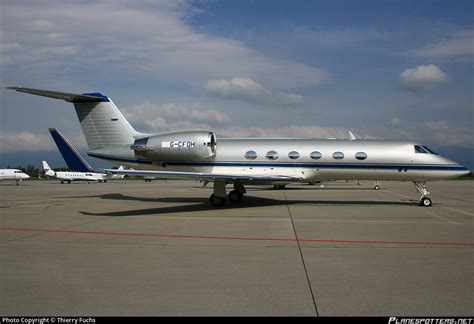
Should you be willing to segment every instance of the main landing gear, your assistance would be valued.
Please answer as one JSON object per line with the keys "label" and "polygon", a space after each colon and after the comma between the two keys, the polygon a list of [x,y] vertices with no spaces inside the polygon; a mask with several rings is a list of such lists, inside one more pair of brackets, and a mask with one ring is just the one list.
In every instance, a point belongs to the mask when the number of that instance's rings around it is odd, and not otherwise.
{"label": "main landing gear", "polygon": [[419,206],[422,206],[427,207],[432,206],[432,200],[427,196],[431,194],[430,193],[427,189],[426,187],[426,183],[424,180],[421,184],[421,188],[420,186],[420,182],[415,181],[414,184],[418,192],[421,196],[420,199]]}
{"label": "main landing gear", "polygon": [[215,207],[221,207],[226,203],[227,199],[233,203],[240,202],[243,198],[243,197],[246,192],[245,188],[242,184],[238,183],[239,182],[234,183],[234,190],[230,191],[228,195],[226,193],[225,182],[221,182],[215,181],[214,184],[214,193],[210,196],[209,200],[211,205]]}

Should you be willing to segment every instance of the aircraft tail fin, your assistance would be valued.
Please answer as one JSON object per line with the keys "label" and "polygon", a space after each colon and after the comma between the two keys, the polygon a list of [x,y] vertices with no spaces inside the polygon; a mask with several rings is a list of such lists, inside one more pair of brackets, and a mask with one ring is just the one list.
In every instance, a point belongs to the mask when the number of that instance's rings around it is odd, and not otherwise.
{"label": "aircraft tail fin", "polygon": [[54,176],[54,170],[52,170],[48,163],[46,161],[42,161],[43,169],[43,170],[45,174],[46,175],[50,176]]}
{"label": "aircraft tail fin", "polygon": [[99,93],[94,93],[76,94],[37,89],[18,87],[6,87],[9,89],[30,94],[63,100],[73,103],[89,148],[91,150],[106,147],[121,145],[129,145],[133,143],[136,136],[142,135],[134,129],[115,105],[109,98]]}
{"label": "aircraft tail fin", "polygon": [[89,164],[77,151],[58,130],[54,128],[50,128],[49,131],[59,150],[69,169],[72,170],[82,172],[92,172],[93,168]]}
{"label": "aircraft tail fin", "polygon": [[50,167],[49,165],[46,161],[42,161],[43,169],[45,172],[46,172],[52,169]]}

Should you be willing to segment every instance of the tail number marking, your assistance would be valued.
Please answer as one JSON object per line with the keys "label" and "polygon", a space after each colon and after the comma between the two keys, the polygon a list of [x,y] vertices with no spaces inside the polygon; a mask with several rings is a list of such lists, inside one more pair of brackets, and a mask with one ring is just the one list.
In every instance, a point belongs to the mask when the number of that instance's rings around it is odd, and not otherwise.
{"label": "tail number marking", "polygon": [[171,141],[169,142],[162,142],[162,148],[194,148],[195,146],[195,142],[193,141]]}

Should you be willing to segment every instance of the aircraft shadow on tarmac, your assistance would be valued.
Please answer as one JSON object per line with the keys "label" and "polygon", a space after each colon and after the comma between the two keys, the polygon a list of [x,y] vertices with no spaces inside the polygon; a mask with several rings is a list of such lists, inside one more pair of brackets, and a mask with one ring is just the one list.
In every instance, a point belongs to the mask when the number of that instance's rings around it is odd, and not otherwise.
{"label": "aircraft shadow on tarmac", "polygon": [[207,199],[199,197],[169,197],[151,198],[128,196],[116,193],[112,193],[99,196],[102,199],[118,200],[127,201],[185,204],[186,205],[177,205],[160,207],[98,213],[86,212],[79,212],[84,215],[97,216],[138,216],[156,214],[181,213],[186,212],[226,210],[244,208],[266,207],[270,206],[289,205],[315,206],[330,205],[347,205],[351,206],[360,205],[381,205],[404,206],[412,206],[416,203],[409,201],[373,201],[343,200],[295,200],[273,199],[259,197],[245,196],[241,202],[237,203],[228,202],[222,207],[217,208],[210,205]]}

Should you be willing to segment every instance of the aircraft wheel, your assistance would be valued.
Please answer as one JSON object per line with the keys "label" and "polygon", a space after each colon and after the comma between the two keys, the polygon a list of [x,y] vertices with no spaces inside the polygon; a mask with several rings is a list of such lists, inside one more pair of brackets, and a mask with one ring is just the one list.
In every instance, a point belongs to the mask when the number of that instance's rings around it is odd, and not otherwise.
{"label": "aircraft wheel", "polygon": [[107,180],[103,180],[104,183],[107,183]]}
{"label": "aircraft wheel", "polygon": [[272,187],[276,190],[281,190],[285,189],[286,185],[275,185]]}
{"label": "aircraft wheel", "polygon": [[61,181],[61,184],[64,184],[64,181]]}
{"label": "aircraft wheel", "polygon": [[228,195],[228,199],[232,202],[239,202],[241,201],[243,197],[243,193],[241,191],[237,190],[231,190]]}
{"label": "aircraft wheel", "polygon": [[374,188],[374,190],[379,190],[380,188],[380,186],[379,185],[375,185]]}
{"label": "aircraft wheel", "polygon": [[68,184],[72,183],[70,182],[72,181],[68,180]]}
{"label": "aircraft wheel", "polygon": [[209,200],[211,205],[215,207],[220,207],[224,205],[226,201],[226,198],[224,197],[218,197],[213,194],[212,193]]}
{"label": "aircraft wheel", "polygon": [[422,197],[424,198],[421,198],[419,205],[422,206],[427,207],[432,206],[432,201],[431,199],[427,197]]}

